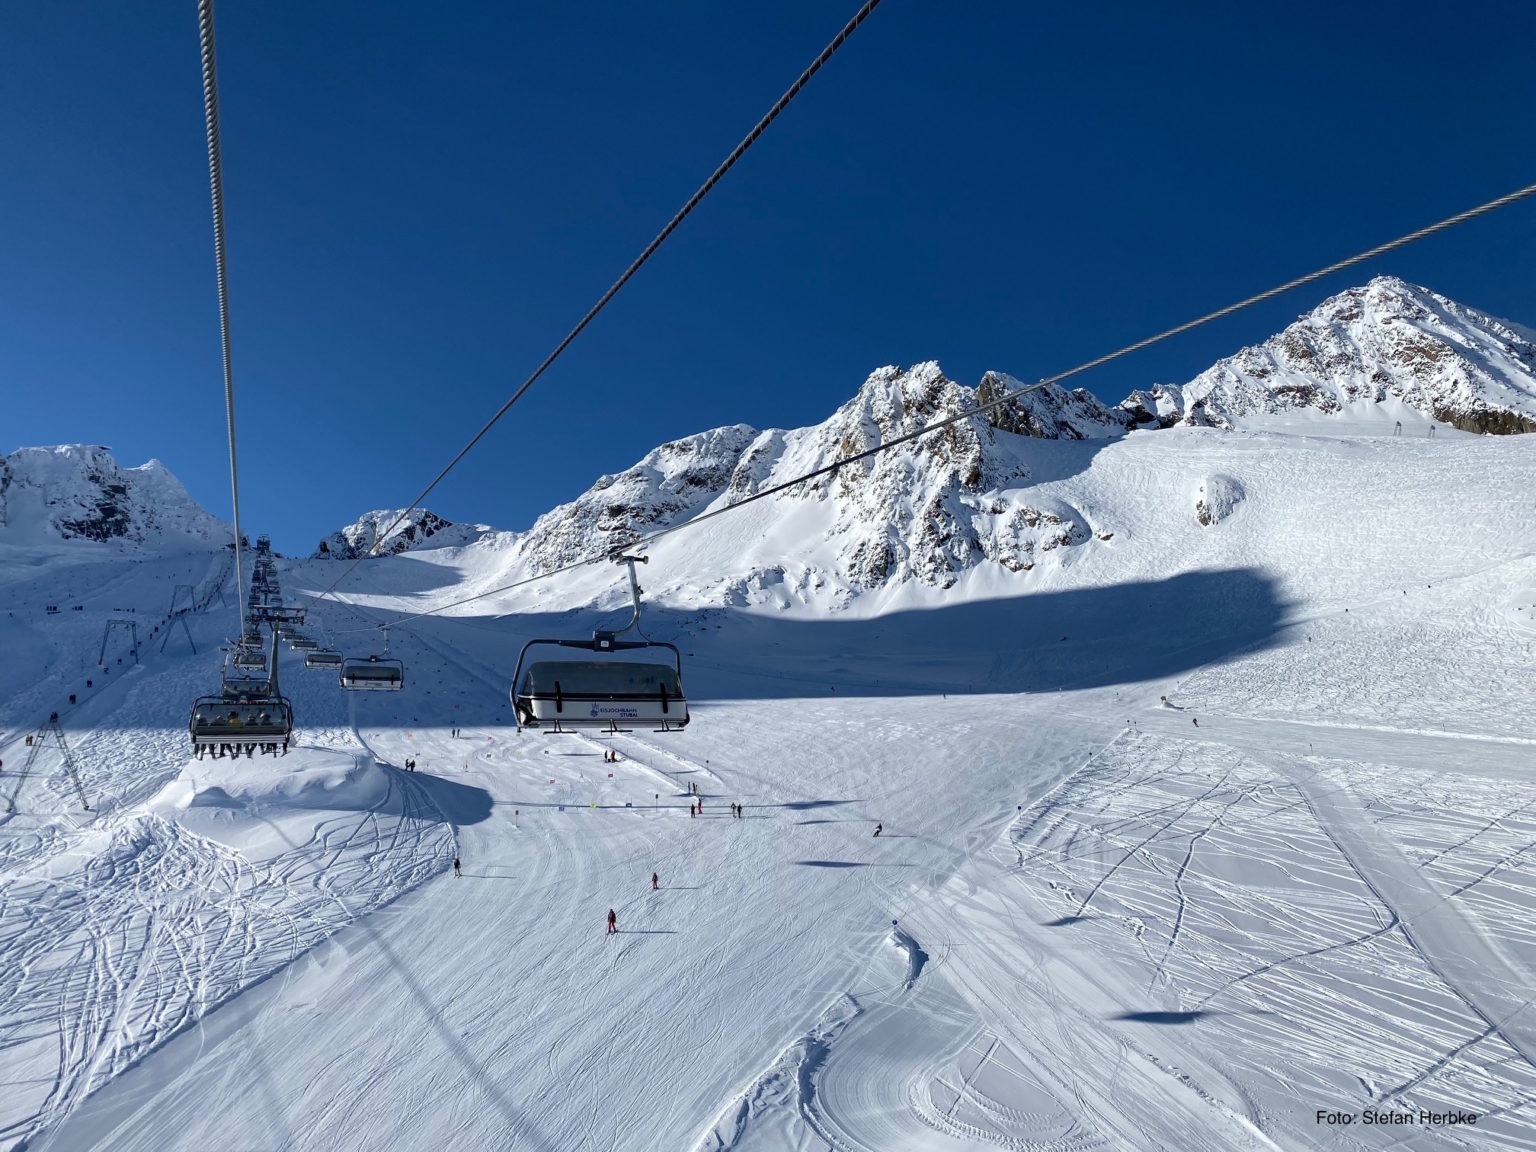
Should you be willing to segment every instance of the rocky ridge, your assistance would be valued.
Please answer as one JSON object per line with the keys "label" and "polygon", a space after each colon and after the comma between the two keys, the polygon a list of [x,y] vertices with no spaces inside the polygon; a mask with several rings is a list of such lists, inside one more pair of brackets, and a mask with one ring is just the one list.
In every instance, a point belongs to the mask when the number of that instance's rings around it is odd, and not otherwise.
{"label": "rocky ridge", "polygon": [[1328,415],[1395,402],[1432,420],[1474,433],[1510,434],[1536,431],[1536,332],[1487,315],[1394,277],[1382,276],[1330,298],[1272,338],[1223,359],[1181,387],[1163,384],[1149,393],[1136,393],[1124,403],[1139,424],[1157,423],[1241,427],[1259,418],[1310,410]]}
{"label": "rocky ridge", "polygon": [[75,541],[137,546],[173,547],[221,542],[230,536],[230,526],[200,507],[166,466],[156,459],[136,468],[121,468],[106,446],[90,445],[22,448],[0,458],[0,542],[31,545]]}
{"label": "rocky ridge", "polygon": [[488,526],[457,524],[424,508],[413,509],[398,525],[401,513],[400,509],[370,511],[353,523],[322,539],[311,559],[328,558],[349,560],[370,555],[396,555],[432,541],[434,547],[468,545],[493,532]]}

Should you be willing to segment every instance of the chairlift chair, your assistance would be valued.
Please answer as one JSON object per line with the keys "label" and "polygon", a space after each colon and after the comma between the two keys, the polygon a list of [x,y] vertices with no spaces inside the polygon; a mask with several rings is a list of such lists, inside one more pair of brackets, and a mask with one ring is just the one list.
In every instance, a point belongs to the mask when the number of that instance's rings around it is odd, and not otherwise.
{"label": "chairlift chair", "polygon": [[267,668],[267,658],[258,641],[255,645],[249,643],[243,638],[236,648],[231,658],[231,663],[237,668],[263,670]]}
{"label": "chairlift chair", "polygon": [[273,636],[270,661],[257,649],[267,674],[263,677],[232,675],[229,668],[238,666],[238,649],[221,675],[220,694],[199,697],[194,702],[187,727],[194,747],[228,744],[238,748],[287,741],[293,729],[292,705],[279,691],[277,679],[277,640]]}
{"label": "chairlift chair", "polygon": [[[648,562],[646,557],[617,556],[614,561],[628,564],[634,614],[626,627],[618,632],[595,631],[590,640],[543,638],[528,641],[521,651],[509,693],[518,729],[541,728],[554,733],[579,728],[600,728],[619,732],[621,722],[648,723],[663,733],[685,728],[690,719],[681,679],[681,657],[676,645],[660,641],[619,639],[625,633],[638,629],[641,607],[634,562]],[[671,654],[671,660],[622,659],[538,661],[525,665],[529,650],[538,646],[573,648],[604,654],[666,648]]]}
{"label": "chairlift chair", "polygon": [[341,654],[332,650],[319,649],[306,653],[304,663],[306,668],[327,668],[340,667],[344,661]]}
{"label": "chairlift chair", "polygon": [[370,655],[366,657],[343,659],[340,664],[339,683],[344,690],[355,691],[397,691],[403,688],[403,661],[383,655]]}
{"label": "chairlift chair", "polygon": [[194,747],[224,744],[243,745],[281,742],[288,739],[292,731],[292,708],[288,700],[280,696],[269,696],[259,699],[228,699],[221,695],[201,697],[195,701],[189,723],[189,730]]}

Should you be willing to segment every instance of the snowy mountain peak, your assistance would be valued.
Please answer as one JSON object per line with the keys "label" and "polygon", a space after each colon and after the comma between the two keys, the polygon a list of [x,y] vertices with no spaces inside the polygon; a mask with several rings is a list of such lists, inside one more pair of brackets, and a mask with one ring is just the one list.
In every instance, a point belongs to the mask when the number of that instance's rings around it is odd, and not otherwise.
{"label": "snowy mountain peak", "polygon": [[424,508],[416,508],[401,520],[401,509],[382,509],[367,512],[356,521],[321,540],[312,558],[356,559],[368,555],[395,555],[420,546],[430,539],[435,547],[467,545],[483,538],[494,531],[486,525],[456,524]]}
{"label": "snowy mountain peak", "polygon": [[1272,338],[1218,362],[1180,389],[1168,388],[1182,423],[1232,426],[1268,416],[1311,409],[1326,414],[1394,402],[1434,420],[1473,432],[1512,433],[1536,431],[1536,333],[1499,320],[1392,276],[1379,276],[1365,285],[1336,294]]}
{"label": "snowy mountain peak", "polygon": [[[904,369],[889,365],[872,372],[853,396],[821,424],[793,430],[756,431],[742,424],[725,427],[662,445],[625,472],[601,477],[589,492],[542,517],[513,544],[513,555],[531,571],[546,571],[608,551],[639,534],[665,528],[908,435],[941,419],[956,418],[944,431],[850,463],[761,503],[755,528],[730,541],[727,569],[739,574],[723,595],[745,601],[776,596],[788,581],[798,586],[797,598],[819,596],[835,606],[860,593],[910,582],[947,588],[965,571],[991,559],[1018,573],[1034,566],[1036,551],[1087,540],[1088,530],[1070,510],[1033,508],[1004,493],[1029,478],[1029,438],[1076,439],[1110,436],[1127,428],[1130,418],[1083,394],[1045,390],[990,415],[977,413],[978,392],[948,378],[931,360]],[[1013,378],[989,373],[983,387],[1018,388]]]}
{"label": "snowy mountain peak", "polygon": [[165,547],[223,541],[230,534],[229,526],[200,507],[164,464],[157,459],[135,468],[121,468],[107,446],[71,444],[48,447],[25,447],[0,458],[0,539],[7,543],[31,545],[73,540]]}

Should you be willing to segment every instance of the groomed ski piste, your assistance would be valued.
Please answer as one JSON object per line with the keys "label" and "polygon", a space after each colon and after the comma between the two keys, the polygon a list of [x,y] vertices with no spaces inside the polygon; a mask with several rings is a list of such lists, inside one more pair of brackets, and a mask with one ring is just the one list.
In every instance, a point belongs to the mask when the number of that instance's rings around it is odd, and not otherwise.
{"label": "groomed ski piste", "polygon": [[[1040,442],[1032,502],[1075,510],[1094,536],[1019,573],[978,565],[945,590],[910,582],[829,610],[793,581],[762,577],[793,528],[806,568],[822,560],[814,506],[786,521],[773,501],[649,549],[644,629],[681,647],[693,719],[685,733],[517,734],[506,691],[522,641],[624,622],[627,594],[618,569],[603,565],[422,619],[404,619],[513,578],[493,541],[366,560],[310,621],[349,655],[378,650],[382,622],[407,671],[402,693],[343,695],[334,676],[285,653],[280,672],[299,724],[289,756],[192,760],[185,725],[191,699],[214,689],[235,612],[216,603],[165,638],[172,586],[217,579],[228,550],[126,555],[96,544],[5,545],[0,574],[0,1146],[52,1152],[106,1149],[952,1150],[1536,1149],[1536,676],[1536,460],[1526,439],[1319,420],[1242,433],[1183,427],[1101,443]],[[23,779],[24,741],[56,709],[75,757],[88,811],[51,743]],[[141,623],[141,659],[95,665],[104,619],[129,608]],[[289,599],[326,588],[341,562],[280,560]],[[1413,1124],[1366,1125],[1365,1111],[1412,1114]],[[1419,1121],[1459,1110],[1476,1124]]]}

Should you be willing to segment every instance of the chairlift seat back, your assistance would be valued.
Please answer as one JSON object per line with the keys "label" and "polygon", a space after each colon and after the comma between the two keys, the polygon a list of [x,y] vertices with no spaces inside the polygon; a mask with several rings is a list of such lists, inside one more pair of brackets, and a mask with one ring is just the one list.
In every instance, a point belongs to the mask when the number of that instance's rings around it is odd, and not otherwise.
{"label": "chairlift seat back", "polygon": [[689,722],[687,705],[676,668],[670,663],[610,660],[606,661],[538,661],[527,666],[513,692],[513,702],[519,725],[535,727],[547,724],[561,727],[612,727],[622,722],[645,723],[681,728]]}
{"label": "chairlift seat back", "polygon": [[350,658],[343,661],[339,675],[340,686],[345,690],[358,691],[392,691],[403,689],[403,662],[397,659],[373,656],[362,659]]}

